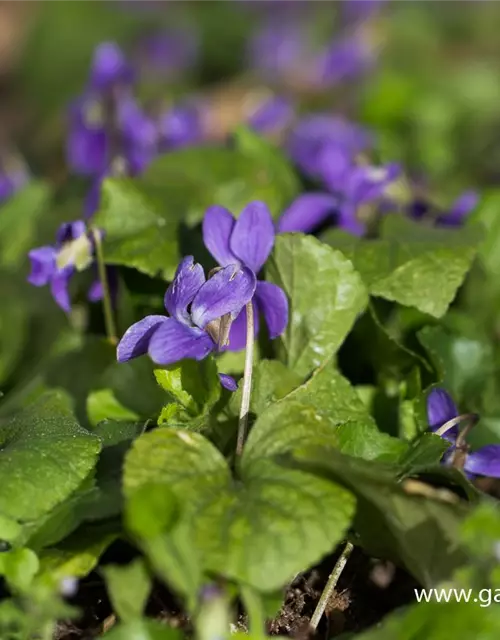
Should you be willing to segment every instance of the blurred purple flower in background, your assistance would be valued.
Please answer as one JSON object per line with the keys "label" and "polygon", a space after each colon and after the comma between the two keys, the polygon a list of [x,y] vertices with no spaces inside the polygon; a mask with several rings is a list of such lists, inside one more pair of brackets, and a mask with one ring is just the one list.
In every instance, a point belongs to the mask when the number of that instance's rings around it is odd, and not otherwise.
{"label": "blurred purple flower in background", "polygon": [[382,9],[384,5],[388,4],[388,0],[342,0],[341,5],[342,13],[345,23],[349,24],[356,23],[361,23],[373,17]]}
{"label": "blurred purple flower in background", "polygon": [[[473,452],[467,453],[464,466],[464,472],[471,478],[477,475],[481,475],[493,477],[500,477],[500,444],[490,444],[482,447]],[[434,432],[451,420],[459,416],[458,410],[450,395],[443,388],[436,388],[431,390],[427,398],[427,417],[430,431]],[[459,434],[459,425],[455,425],[441,436],[450,442],[452,446],[444,453],[443,464],[451,464],[455,450],[455,444]]]}
{"label": "blurred purple flower in background", "polygon": [[194,29],[163,30],[149,35],[142,39],[136,51],[137,64],[141,77],[154,79],[171,80],[186,71],[196,63],[199,47],[199,39]]}
{"label": "blurred purple flower in background", "polygon": [[469,190],[462,193],[452,204],[446,211],[437,214],[433,213],[433,208],[431,204],[426,202],[424,198],[418,198],[410,205],[409,214],[412,218],[419,220],[424,218],[435,221],[438,226],[453,227],[459,227],[464,223],[468,216],[476,207],[479,201],[479,196],[477,191]]}
{"label": "blurred purple flower in background", "polygon": [[206,137],[205,122],[205,106],[200,102],[181,106],[175,106],[161,113],[157,120],[158,142],[159,151],[163,152],[196,144],[202,143]]}
{"label": "blurred purple flower in background", "polygon": [[[89,236],[84,220],[62,224],[57,232],[55,245],[38,247],[30,251],[28,255],[31,262],[31,272],[28,277],[28,282],[38,287],[49,285],[54,299],[58,306],[68,313],[71,309],[71,305],[68,288],[71,279],[76,271],[82,271],[91,266],[93,262],[94,247],[93,242]],[[91,286],[88,296],[91,301],[96,301],[102,298],[102,290],[98,281]]]}
{"label": "blurred purple flower in background", "polygon": [[340,146],[331,144],[325,146],[318,155],[315,170],[328,191],[301,194],[282,215],[278,223],[278,231],[283,232],[297,231],[310,233],[332,215],[339,227],[355,235],[364,235],[365,225],[359,214],[362,207],[369,204],[375,206],[382,200],[389,185],[398,178],[401,172],[399,165],[393,163],[378,167],[357,162]]}
{"label": "blurred purple flower in background", "polygon": [[[203,223],[203,237],[205,245],[218,264],[224,267],[234,263],[243,265],[257,275],[267,260],[274,246],[275,234],[274,224],[268,208],[264,203],[256,201],[248,204],[236,220],[228,210],[221,206],[212,206],[206,211]],[[261,312],[268,328],[270,338],[274,339],[283,333],[288,321],[288,301],[282,289],[276,285],[258,279],[253,302],[255,319]],[[245,347],[247,328],[246,315],[243,310],[232,324],[229,335],[229,350],[238,351]],[[254,326],[256,336],[259,329],[259,323],[256,319]]]}
{"label": "blurred purple flower in background", "polygon": [[146,116],[136,102],[132,94],[133,71],[118,46],[113,43],[103,43],[96,48],[87,85],[83,94],[71,104],[69,112],[69,128],[67,144],[67,157],[70,168],[76,173],[94,177],[93,190],[88,199],[85,208],[85,215],[92,215],[98,205],[100,181],[107,175],[136,175],[142,171],[154,157],[157,151],[157,130],[152,120]]}
{"label": "blurred purple flower in background", "polygon": [[[119,362],[124,362],[147,353],[155,363],[166,366],[186,358],[201,360],[220,347],[215,337],[219,319],[228,314],[235,317],[252,298],[256,285],[255,275],[250,268],[233,263],[218,271],[206,281],[202,266],[195,263],[191,255],[182,260],[172,281],[165,295],[165,307],[170,316],[154,315],[148,316],[130,327],[119,342],[117,349],[117,358]],[[235,384],[229,376],[223,376],[220,381],[227,389],[234,390]]]}
{"label": "blurred purple flower in background", "polygon": [[7,200],[26,185],[30,177],[29,172],[27,167],[18,157],[5,154],[5,158],[0,157],[0,204]]}
{"label": "blurred purple flower in background", "polygon": [[325,113],[318,113],[302,117],[293,127],[284,145],[292,159],[308,177],[319,177],[319,167],[321,155],[325,147],[333,147],[339,149],[349,157],[354,157],[370,148],[373,143],[372,134],[362,127],[349,121],[342,117]]}
{"label": "blurred purple flower in background", "polygon": [[292,122],[295,114],[293,105],[291,101],[283,96],[273,96],[271,95],[256,105],[253,109],[249,109],[250,112],[246,119],[248,126],[260,134],[278,134],[284,131]]}
{"label": "blurred purple flower in background", "polygon": [[358,76],[370,70],[376,62],[377,56],[367,40],[365,34],[357,33],[337,40],[328,45],[317,57],[314,67],[316,77],[315,84],[322,86],[331,86]]}

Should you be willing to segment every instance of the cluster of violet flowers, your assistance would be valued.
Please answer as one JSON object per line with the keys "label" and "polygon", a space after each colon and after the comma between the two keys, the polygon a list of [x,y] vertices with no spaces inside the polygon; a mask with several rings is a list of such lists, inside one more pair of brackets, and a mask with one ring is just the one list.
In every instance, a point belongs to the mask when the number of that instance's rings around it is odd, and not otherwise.
{"label": "cluster of violet flowers", "polygon": [[[447,391],[441,388],[433,388],[427,396],[427,418],[430,431],[436,432],[444,427],[446,430],[439,435],[450,443],[450,447],[446,451],[441,462],[446,465],[452,464],[458,445],[460,414],[452,398]],[[490,444],[471,452],[466,451],[463,469],[466,475],[472,480],[479,475],[500,478],[500,444]],[[449,422],[449,429],[445,427]]]}
{"label": "cluster of violet flowers", "polygon": [[376,62],[377,54],[370,31],[366,27],[366,23],[377,15],[385,0],[342,0],[328,10],[330,17],[336,9],[336,21],[340,26],[322,46],[311,41],[311,25],[318,11],[318,5],[305,1],[279,1],[255,2],[249,1],[244,4],[259,15],[260,24],[249,40],[247,53],[248,65],[264,80],[280,84],[295,86],[315,91],[327,89],[343,81],[355,78],[368,72]]}

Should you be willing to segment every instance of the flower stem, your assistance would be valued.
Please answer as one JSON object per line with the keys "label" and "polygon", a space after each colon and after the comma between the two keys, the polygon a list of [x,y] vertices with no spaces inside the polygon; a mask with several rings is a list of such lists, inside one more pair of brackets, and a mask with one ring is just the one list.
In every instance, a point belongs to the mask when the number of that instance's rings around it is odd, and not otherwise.
{"label": "flower stem", "polygon": [[460,424],[463,422],[467,422],[467,423],[460,435],[462,441],[472,428],[476,425],[480,417],[476,414],[470,413],[468,414],[464,414],[454,417],[445,423],[438,429],[434,433],[439,436],[442,436],[455,426]]}
{"label": "flower stem", "polygon": [[247,432],[252,382],[254,343],[254,317],[252,300],[246,306],[247,333],[246,338],[246,347],[242,395],[237,438],[236,455],[241,456]]}
{"label": "flower stem", "polygon": [[118,341],[112,306],[111,297],[104,259],[101,236],[98,230],[93,229],[92,232],[95,242],[96,256],[99,278],[101,282],[103,291],[103,308],[106,331],[108,339],[111,344],[116,345]]}
{"label": "flower stem", "polygon": [[322,593],[315,610],[311,618],[309,625],[311,630],[316,630],[320,620],[327,606],[329,600],[337,584],[341,574],[354,548],[351,542],[347,542],[345,547],[342,553],[338,559],[330,575],[326,585]]}

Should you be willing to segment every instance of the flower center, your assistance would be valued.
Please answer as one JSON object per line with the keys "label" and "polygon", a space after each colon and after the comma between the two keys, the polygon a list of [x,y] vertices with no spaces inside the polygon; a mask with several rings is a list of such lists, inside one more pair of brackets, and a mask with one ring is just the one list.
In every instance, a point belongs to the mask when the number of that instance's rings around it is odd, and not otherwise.
{"label": "flower center", "polygon": [[77,238],[64,243],[57,255],[56,260],[57,268],[61,270],[69,266],[74,266],[79,271],[83,271],[91,264],[93,259],[92,254],[92,244],[86,234],[84,233]]}

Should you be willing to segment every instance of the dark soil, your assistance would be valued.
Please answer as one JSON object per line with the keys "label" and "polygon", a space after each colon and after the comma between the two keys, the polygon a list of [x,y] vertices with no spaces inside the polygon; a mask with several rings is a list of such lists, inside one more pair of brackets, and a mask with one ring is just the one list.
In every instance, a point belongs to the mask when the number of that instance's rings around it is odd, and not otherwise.
{"label": "dark soil", "polygon": [[[346,566],[320,624],[315,637],[323,639],[335,637],[345,632],[362,630],[376,623],[388,613],[398,607],[414,601],[413,589],[418,585],[408,574],[390,564],[370,559],[360,549],[355,549]],[[282,608],[277,617],[268,623],[268,632],[272,635],[282,635],[304,640],[310,637],[308,624],[338,555],[332,554],[319,565],[310,571],[297,577],[287,590]],[[102,578],[95,572],[81,582],[78,594],[69,602],[80,609],[83,615],[77,620],[60,622],[54,640],[90,640],[98,637],[116,623]],[[147,615],[163,621],[173,627],[181,628],[189,634],[191,626],[179,603],[168,590],[156,583],[147,607]],[[246,622],[243,615],[239,621],[239,627],[245,630]]]}

